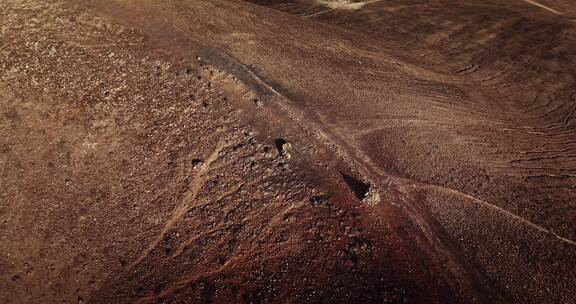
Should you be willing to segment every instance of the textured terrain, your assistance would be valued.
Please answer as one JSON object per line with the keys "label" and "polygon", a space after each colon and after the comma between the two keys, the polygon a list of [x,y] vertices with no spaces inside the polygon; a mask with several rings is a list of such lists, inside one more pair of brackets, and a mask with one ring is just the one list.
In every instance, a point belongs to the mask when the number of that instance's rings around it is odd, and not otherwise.
{"label": "textured terrain", "polygon": [[405,0],[378,1],[70,0],[8,0],[0,2],[0,303],[573,303],[576,296],[576,132],[576,12],[569,1],[427,1]]}

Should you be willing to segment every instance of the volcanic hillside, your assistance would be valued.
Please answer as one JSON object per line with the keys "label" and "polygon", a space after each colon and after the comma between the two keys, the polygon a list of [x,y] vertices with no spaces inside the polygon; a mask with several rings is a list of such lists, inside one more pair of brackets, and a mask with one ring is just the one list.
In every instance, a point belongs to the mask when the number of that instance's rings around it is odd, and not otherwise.
{"label": "volcanic hillside", "polygon": [[430,0],[343,1],[265,0],[0,0],[0,303],[573,303],[576,298],[576,12],[569,0]]}

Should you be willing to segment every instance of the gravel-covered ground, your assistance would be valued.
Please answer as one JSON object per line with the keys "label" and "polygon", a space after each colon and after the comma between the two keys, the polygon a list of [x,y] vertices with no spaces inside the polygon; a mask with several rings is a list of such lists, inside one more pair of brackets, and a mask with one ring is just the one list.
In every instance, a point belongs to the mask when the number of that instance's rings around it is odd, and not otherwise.
{"label": "gravel-covered ground", "polygon": [[574,110],[576,106],[576,24],[564,1],[540,3],[529,1],[416,1],[304,1],[10,0],[0,1],[0,303],[571,303],[575,297],[576,243]]}

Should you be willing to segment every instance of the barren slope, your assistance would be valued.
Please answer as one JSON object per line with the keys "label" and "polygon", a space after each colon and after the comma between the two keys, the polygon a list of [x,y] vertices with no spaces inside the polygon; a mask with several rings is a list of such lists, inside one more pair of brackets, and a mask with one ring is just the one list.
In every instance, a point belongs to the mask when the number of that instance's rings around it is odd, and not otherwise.
{"label": "barren slope", "polygon": [[108,303],[171,301],[192,302],[567,303],[576,298],[573,274],[576,269],[575,144],[574,129],[576,50],[574,14],[560,1],[542,4],[554,11],[527,1],[365,1],[365,5],[343,1],[209,1],[111,0],[91,2],[71,1],[7,1],[0,4],[0,111],[1,210],[0,299],[9,303],[81,302]]}

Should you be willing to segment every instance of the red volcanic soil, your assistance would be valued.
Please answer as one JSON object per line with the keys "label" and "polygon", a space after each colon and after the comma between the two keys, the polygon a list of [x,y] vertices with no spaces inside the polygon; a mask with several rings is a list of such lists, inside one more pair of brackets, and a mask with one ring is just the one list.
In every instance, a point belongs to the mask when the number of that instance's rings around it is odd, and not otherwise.
{"label": "red volcanic soil", "polygon": [[376,1],[102,0],[0,1],[0,303],[573,303],[576,296],[576,132],[576,14],[569,1],[504,1],[406,0]]}

